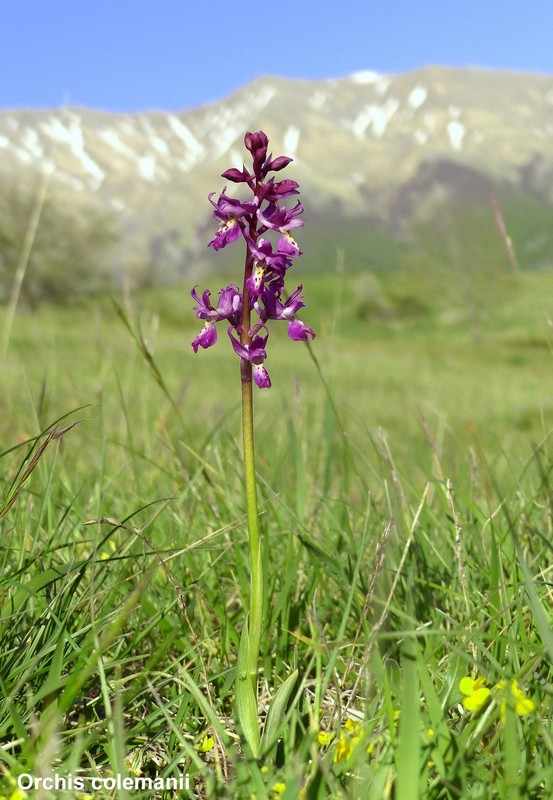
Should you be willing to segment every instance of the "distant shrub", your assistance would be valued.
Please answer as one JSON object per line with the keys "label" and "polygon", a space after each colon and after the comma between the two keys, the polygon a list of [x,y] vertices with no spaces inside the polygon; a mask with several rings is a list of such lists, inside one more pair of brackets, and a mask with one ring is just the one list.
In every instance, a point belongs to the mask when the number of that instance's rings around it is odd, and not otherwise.
{"label": "distant shrub", "polygon": [[[112,278],[107,254],[117,237],[117,230],[112,217],[90,204],[68,210],[54,191],[49,191],[41,210],[20,294],[21,299],[29,308],[35,308],[44,300],[63,300],[104,287]],[[11,187],[0,196],[0,300],[5,301],[9,295],[16,271],[24,250],[30,222],[36,201],[36,190]]]}
{"label": "distant shrub", "polygon": [[356,316],[363,321],[378,321],[382,322],[421,317],[431,313],[428,304],[424,302],[422,298],[411,292],[385,292],[374,273],[370,273],[362,276],[357,283],[355,293],[357,300],[355,311]]}

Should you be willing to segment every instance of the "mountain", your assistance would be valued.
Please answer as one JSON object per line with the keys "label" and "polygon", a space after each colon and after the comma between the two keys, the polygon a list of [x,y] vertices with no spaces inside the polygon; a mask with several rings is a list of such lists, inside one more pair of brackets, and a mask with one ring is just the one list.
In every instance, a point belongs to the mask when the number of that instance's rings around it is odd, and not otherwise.
{"label": "mountain", "polygon": [[244,131],[262,129],[270,135],[273,153],[291,155],[296,161],[286,172],[301,183],[306,225],[302,233],[307,268],[326,268],[334,263],[337,245],[345,249],[354,269],[394,267],[415,252],[423,255],[429,240],[455,238],[462,242],[467,234],[467,218],[493,235],[498,252],[502,245],[495,231],[489,191],[492,185],[523,266],[542,267],[552,265],[550,223],[553,210],[553,76],[431,67],[405,74],[385,75],[368,72],[320,82],[262,77],[219,103],[177,113],[116,114],[77,108],[0,112],[0,280],[6,293],[38,197],[45,196],[28,273],[62,271],[65,286],[71,265],[79,262],[85,287],[94,288],[91,269],[99,280],[130,280],[138,285],[165,282],[195,275],[217,263],[205,249],[214,225],[206,195],[223,187],[219,174],[230,166],[242,167]]}

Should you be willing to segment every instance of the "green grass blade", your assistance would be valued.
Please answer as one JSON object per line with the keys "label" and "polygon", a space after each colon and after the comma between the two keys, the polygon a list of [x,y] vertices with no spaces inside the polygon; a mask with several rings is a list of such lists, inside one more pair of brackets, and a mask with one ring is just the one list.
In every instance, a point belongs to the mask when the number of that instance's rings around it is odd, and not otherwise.
{"label": "green grass blade", "polygon": [[401,669],[402,673],[402,682],[399,730],[399,740],[396,755],[396,787],[395,796],[396,800],[419,800],[420,738],[420,695],[416,651],[417,645],[414,637],[409,636],[405,639],[402,649]]}

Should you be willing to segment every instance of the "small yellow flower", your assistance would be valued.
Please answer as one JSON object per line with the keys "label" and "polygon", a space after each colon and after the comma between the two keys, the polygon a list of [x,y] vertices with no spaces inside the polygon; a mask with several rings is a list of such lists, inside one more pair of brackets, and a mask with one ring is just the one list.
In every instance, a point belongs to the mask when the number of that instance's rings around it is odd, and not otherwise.
{"label": "small yellow flower", "polygon": [[470,712],[474,712],[478,711],[490,700],[491,694],[490,690],[484,685],[486,680],[484,677],[474,679],[466,676],[461,679],[459,685],[459,689],[465,696],[462,701],[463,706]]}
{"label": "small yellow flower", "polygon": [[[117,546],[114,540],[110,539],[107,543],[108,548],[113,554],[117,550]],[[105,550],[100,554],[100,560],[109,560],[111,557],[111,553]]]}
{"label": "small yellow flower", "polygon": [[320,730],[317,737],[318,744],[324,747],[328,746],[331,742],[335,736],[334,732],[327,732],[323,730]]}
{"label": "small yellow flower", "polygon": [[503,679],[498,682],[495,688],[501,693],[500,715],[503,723],[506,717],[507,705],[510,699],[514,708],[515,713],[520,716],[524,716],[534,711],[536,707],[533,701],[527,697],[518,686],[518,681],[514,679],[508,681]]}
{"label": "small yellow flower", "polygon": [[9,800],[26,800],[27,797],[28,799],[28,794],[23,790],[19,788],[16,788],[10,796]]}
{"label": "small yellow flower", "polygon": [[346,737],[341,736],[336,745],[336,750],[333,758],[334,763],[339,763],[343,761],[347,761],[352,753],[352,747],[350,742]]}
{"label": "small yellow flower", "polygon": [[214,747],[215,741],[214,743],[214,738],[209,736],[205,734],[202,739],[200,743],[197,745],[196,749],[200,752],[207,752],[211,751]]}
{"label": "small yellow flower", "polygon": [[272,792],[276,794],[278,796],[280,796],[285,792],[286,788],[286,784],[283,782],[278,782],[274,784],[272,788]]}
{"label": "small yellow flower", "polygon": [[352,719],[348,718],[345,723],[345,727],[346,729],[349,733],[353,733],[359,731],[360,727],[360,723]]}
{"label": "small yellow flower", "polygon": [[377,737],[369,743],[366,749],[366,754],[371,755],[379,744],[381,744],[382,737]]}

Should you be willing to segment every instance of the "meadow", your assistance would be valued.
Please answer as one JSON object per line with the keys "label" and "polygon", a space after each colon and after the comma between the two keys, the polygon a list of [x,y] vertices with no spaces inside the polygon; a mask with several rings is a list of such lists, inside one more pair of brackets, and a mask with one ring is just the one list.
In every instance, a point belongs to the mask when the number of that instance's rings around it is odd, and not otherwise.
{"label": "meadow", "polygon": [[[535,271],[474,282],[442,272],[360,275],[339,258],[336,271],[304,276],[309,305],[302,317],[318,331],[312,346],[290,341],[275,329],[268,361],[274,388],[255,392],[256,447],[267,594],[263,629],[260,713],[264,715],[272,691],[297,667],[298,676],[277,745],[257,761],[244,755],[233,719],[236,653],[248,595],[247,536],[242,482],[238,361],[225,342],[196,356],[189,346],[198,329],[187,285],[127,297],[94,296],[17,314],[2,366],[0,524],[0,797],[24,798],[16,776],[189,776],[189,790],[99,790],[93,797],[304,798],[520,799],[553,797],[552,550],[553,389],[551,272]],[[27,791],[28,796],[72,798],[93,796],[77,789]]]}

